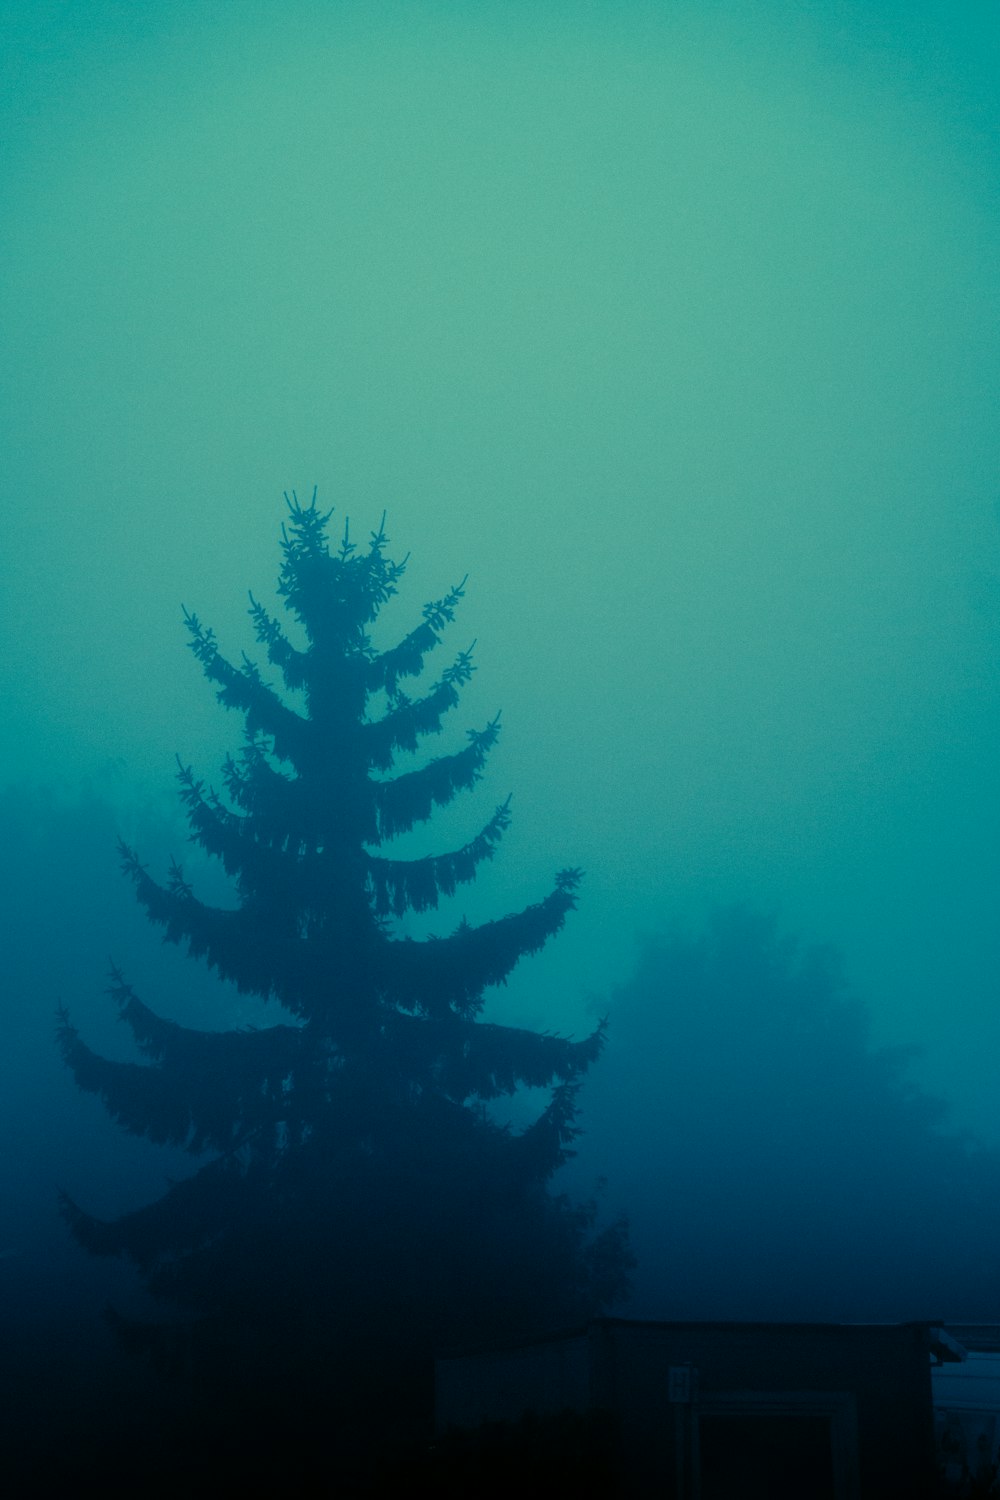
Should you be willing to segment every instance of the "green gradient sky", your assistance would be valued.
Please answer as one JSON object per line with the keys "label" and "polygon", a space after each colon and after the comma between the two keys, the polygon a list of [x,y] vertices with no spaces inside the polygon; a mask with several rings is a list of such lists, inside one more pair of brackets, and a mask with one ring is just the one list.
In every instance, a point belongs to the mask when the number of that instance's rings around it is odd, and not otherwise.
{"label": "green gradient sky", "polygon": [[137,787],[167,787],[175,749],[210,773],[234,734],[183,648],[179,603],[197,608],[235,650],[248,643],[243,590],[272,583],[283,488],[312,489],[367,530],[387,508],[390,535],[414,555],[397,625],[469,570],[470,596],[454,649],[478,636],[480,672],[445,748],[502,704],[506,737],[480,798],[449,811],[448,830],[471,831],[511,788],[518,818],[503,857],[440,925],[537,897],[558,865],[581,863],[589,876],[574,928],[511,987],[507,1005],[572,1024],[583,990],[605,988],[626,972],[633,932],[736,896],[778,907],[791,928],[840,943],[882,1036],[926,1044],[931,1080],[967,1094],[963,1116],[991,1131],[999,1037],[997,673],[1000,640],[998,15],[993,4],[590,4],[19,3],[4,6],[0,276],[3,657],[5,776],[96,773],[115,760]]}

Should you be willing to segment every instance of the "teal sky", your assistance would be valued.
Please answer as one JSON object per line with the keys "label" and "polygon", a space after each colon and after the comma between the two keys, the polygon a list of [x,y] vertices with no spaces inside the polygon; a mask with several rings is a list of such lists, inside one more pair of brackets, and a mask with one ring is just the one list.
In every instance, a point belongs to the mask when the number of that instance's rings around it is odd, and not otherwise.
{"label": "teal sky", "polygon": [[453,648],[479,641],[467,709],[434,753],[502,707],[506,734],[482,793],[439,820],[435,841],[471,833],[510,789],[517,817],[502,856],[439,926],[537,899],[559,865],[582,864],[589,874],[573,928],[510,987],[507,1010],[582,1026],[583,996],[625,976],[635,935],[735,897],[777,908],[791,930],[840,944],[881,1036],[927,1047],[926,1078],[959,1098],[962,1117],[1000,1139],[992,1108],[1000,1030],[997,732],[1000,641],[1000,319],[1000,11],[977,3],[356,4],[203,0],[149,5],[21,1],[3,6],[0,471],[3,488],[3,774],[169,790],[175,750],[210,775],[236,735],[184,648],[179,604],[198,609],[234,652],[249,644],[244,590],[270,596],[284,488],[319,494],[365,536],[382,512],[411,569],[385,636],[408,629],[421,603],[470,572],[469,596]]}

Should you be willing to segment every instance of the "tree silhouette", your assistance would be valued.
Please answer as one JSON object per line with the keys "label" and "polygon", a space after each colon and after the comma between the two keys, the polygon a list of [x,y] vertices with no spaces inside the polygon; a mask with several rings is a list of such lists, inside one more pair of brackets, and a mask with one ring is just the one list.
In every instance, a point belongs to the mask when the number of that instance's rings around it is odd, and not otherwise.
{"label": "tree silhouette", "polygon": [[[503,983],[521,957],[541,949],[574,906],[580,871],[564,868],[543,900],[509,916],[421,941],[400,934],[393,919],[434,908],[491,859],[510,819],[509,800],[499,805],[473,840],[450,852],[406,860],[391,857],[391,843],[476,783],[499,732],[498,718],[468,733],[465,747],[394,776],[394,759],[437,732],[473,670],[470,651],[461,651],[423,694],[409,697],[400,684],[419,675],[463,596],[464,581],[424,608],[420,622],[391,649],[375,650],[368,633],[406,568],[387,557],[384,527],[359,551],[347,537],[334,547],[314,494],[308,507],[290,499],[278,592],[295,623],[290,634],[251,596],[250,612],[257,639],[285,685],[279,693],[247,657],[234,666],[195,614],[185,613],[191,648],[222,703],[246,720],[243,750],[225,763],[222,796],[182,764],[178,780],[193,840],[224,865],[235,894],[229,909],[204,903],[175,862],[161,884],[124,844],[123,864],[150,919],[242,992],[275,1002],[284,1014],[272,1027],[211,1032],[185,1027],[152,1012],[117,970],[110,990],[146,1061],[114,1062],[92,1051],[62,1013],[61,1048],[80,1088],[96,1093],[124,1129],[207,1158],[154,1202],[108,1223],[66,1198],[63,1208],[80,1243],[93,1253],[131,1258],[152,1294],[187,1317],[185,1360],[259,1392],[269,1410],[300,1407],[304,1393],[384,1390],[438,1346],[549,1326],[596,1311],[622,1294],[630,1261],[622,1225],[595,1234],[593,1209],[551,1191],[550,1178],[571,1152],[578,1081],[602,1048],[602,1026],[582,1042],[483,1020],[484,990]],[[548,1106],[520,1133],[496,1122],[488,1104],[522,1086],[549,1089]],[[177,1331],[117,1319],[125,1338],[166,1349]]]}
{"label": "tree silhouette", "polygon": [[918,1085],[911,1068],[913,1050],[873,1045],[866,1008],[848,989],[835,950],[805,945],[781,933],[773,918],[741,905],[717,910],[700,936],[681,933],[647,941],[634,976],[610,998],[611,1042],[582,1099],[586,1146],[567,1174],[613,1172],[613,1191],[627,1209],[639,1260],[634,1309],[640,1316],[878,1320],[940,1317],[972,1322],[993,1317],[1000,1257],[1000,1155],[949,1126],[947,1105]]}

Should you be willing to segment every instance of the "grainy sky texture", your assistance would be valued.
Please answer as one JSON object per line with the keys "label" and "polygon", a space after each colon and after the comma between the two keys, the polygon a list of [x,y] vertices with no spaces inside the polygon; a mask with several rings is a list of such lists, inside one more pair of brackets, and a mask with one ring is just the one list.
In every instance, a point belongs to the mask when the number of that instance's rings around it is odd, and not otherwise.
{"label": "grainy sky texture", "polygon": [[409,629],[422,602],[471,574],[455,651],[476,637],[480,671],[439,751],[503,707],[504,737],[484,789],[429,827],[424,848],[472,832],[511,789],[517,818],[500,857],[439,927],[537,900],[562,864],[588,870],[579,915],[501,1000],[509,1015],[582,1030],[587,1000],[626,975],[635,935],[735,898],[777,910],[788,929],[838,944],[880,1036],[926,1047],[925,1076],[992,1139],[998,1045],[998,797],[1000,233],[1000,11],[979,3],[464,3],[48,3],[3,5],[0,475],[3,487],[3,778],[112,785],[119,799],[169,793],[175,751],[210,776],[237,735],[183,647],[181,602],[213,623],[227,652],[250,646],[245,589],[271,600],[284,488],[319,494],[365,536],[386,509],[390,537],[413,561],[383,638]]}

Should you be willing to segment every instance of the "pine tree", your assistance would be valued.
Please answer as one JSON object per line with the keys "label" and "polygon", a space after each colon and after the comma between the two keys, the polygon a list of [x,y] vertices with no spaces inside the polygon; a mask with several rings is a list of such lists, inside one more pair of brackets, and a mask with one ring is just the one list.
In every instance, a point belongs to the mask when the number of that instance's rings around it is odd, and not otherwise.
{"label": "pine tree", "polygon": [[[275,1002],[283,1014],[273,1027],[198,1031],[155,1015],[116,970],[110,991],[146,1060],[113,1062],[90,1050],[64,1013],[59,1020],[62,1050],[80,1088],[95,1092],[124,1129],[205,1157],[199,1169],[149,1205],[105,1223],[66,1198],[64,1210],[81,1244],[93,1253],[131,1258],[152,1293],[208,1333],[197,1346],[284,1389],[299,1388],[317,1368],[356,1379],[365,1348],[371,1368],[425,1359],[434,1347],[546,1327],[595,1312],[622,1294],[630,1258],[621,1226],[595,1234],[593,1205],[573,1205],[549,1184],[572,1147],[577,1082],[601,1050],[602,1027],[581,1042],[483,1020],[484,993],[557,932],[574,904],[580,871],[563,869],[546,897],[516,914],[421,941],[400,934],[396,918],[434,908],[492,859],[510,818],[509,799],[498,806],[475,838],[452,852],[405,860],[391,857],[391,843],[476,783],[499,732],[498,718],[468,733],[465,747],[393,776],[394,759],[439,731],[473,670],[470,651],[461,651],[424,694],[409,697],[400,684],[419,675],[463,597],[464,582],[423,608],[421,621],[391,649],[376,651],[369,632],[407,565],[389,560],[383,524],[366,550],[332,545],[315,494],[307,507],[290,498],[278,592],[295,623],[289,633],[251,596],[254,633],[287,690],[277,691],[249,658],[233,665],[195,614],[185,613],[191,648],[222,703],[246,720],[243,750],[225,763],[222,795],[181,764],[178,781],[193,841],[222,863],[235,889],[231,910],[201,901],[177,863],[161,884],[124,844],[123,863],[151,920],[243,993]],[[523,1086],[550,1090],[548,1106],[520,1133],[496,1122],[489,1103]],[[141,1343],[143,1330],[118,1324]]]}

